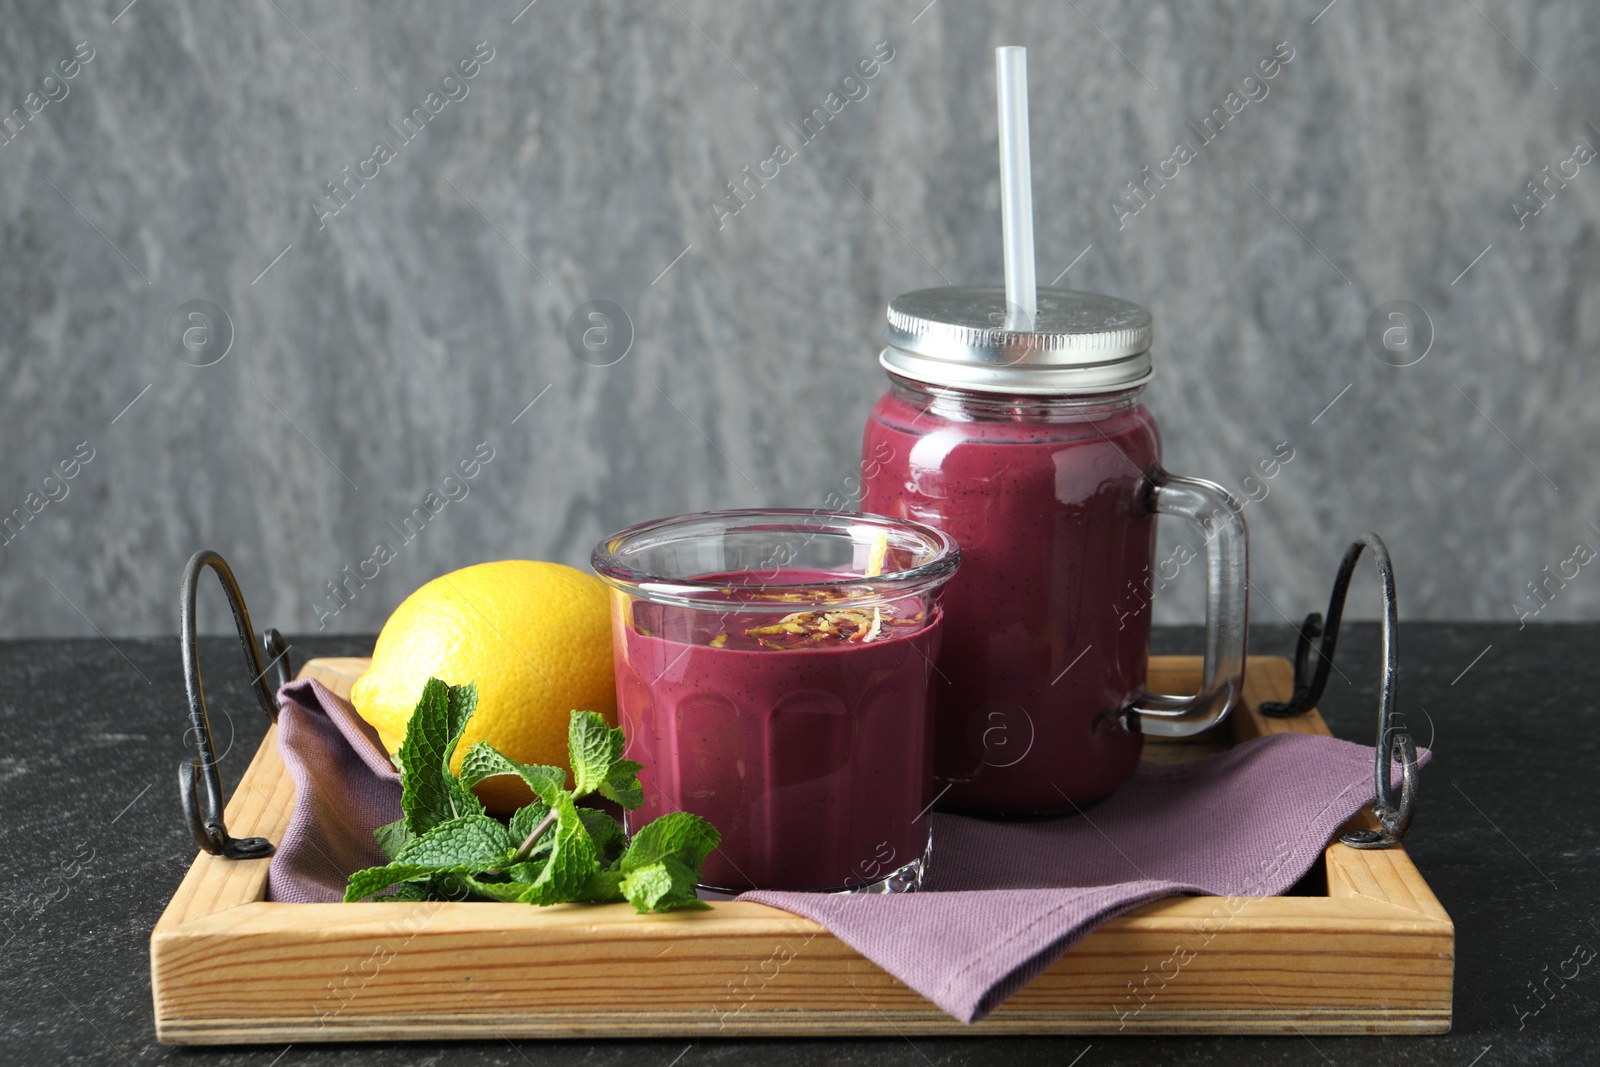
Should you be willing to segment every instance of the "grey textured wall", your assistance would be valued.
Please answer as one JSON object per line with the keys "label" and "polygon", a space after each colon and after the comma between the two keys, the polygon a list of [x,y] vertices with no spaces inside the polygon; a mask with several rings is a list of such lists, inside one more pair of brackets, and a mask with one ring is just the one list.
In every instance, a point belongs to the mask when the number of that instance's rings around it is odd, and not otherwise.
{"label": "grey textured wall", "polygon": [[[1295,452],[1251,507],[1258,620],[1318,608],[1347,536],[1372,526],[1394,547],[1406,615],[1512,619],[1541,568],[1576,570],[1537,618],[1594,616],[1600,608],[1600,570],[1575,561],[1579,542],[1600,548],[1597,272],[1600,167],[1571,159],[1600,144],[1600,9],[1590,3],[1151,2],[637,3],[183,4],[100,0],[0,8],[0,110],[28,119],[0,149],[0,507],[43,506],[0,550],[0,635],[171,632],[178,573],[191,550],[215,546],[235,564],[261,624],[314,630],[324,584],[389,541],[398,555],[328,628],[371,631],[414,585],[450,567],[514,555],[583,564],[601,534],[646,517],[719,506],[816,505],[848,485],[863,420],[884,382],[875,361],[885,300],[909,288],[1000,278],[992,47],[1030,46],[1039,276],[1143,301],[1156,314],[1158,375],[1147,396],[1164,426],[1169,467],[1252,491],[1243,479],[1283,441]],[[636,330],[628,356],[604,368],[575,359],[564,338],[573,309],[598,298],[624,307]],[[1431,319],[1432,345],[1420,363],[1378,358],[1365,336],[1377,308],[1410,299]],[[494,456],[408,545],[391,528],[483,441]],[[891,56],[808,144],[792,128],[875,50]],[[201,299],[225,310],[234,335],[223,359],[224,327],[175,347],[172,324]],[[736,212],[724,183],[771,157],[779,140],[796,154]],[[1164,167],[1180,141],[1195,155],[1142,202],[1124,184]],[[1198,582],[1185,574],[1157,617],[1195,618]],[[377,173],[339,209],[323,187],[344,171]],[[1239,112],[1207,144],[1189,124],[1230,105]],[[1281,43],[1293,54],[1269,82],[1243,82]],[[94,453],[67,481],[52,472],[83,443]],[[64,59],[77,76],[42,84]],[[443,82],[462,60],[475,77]]]}

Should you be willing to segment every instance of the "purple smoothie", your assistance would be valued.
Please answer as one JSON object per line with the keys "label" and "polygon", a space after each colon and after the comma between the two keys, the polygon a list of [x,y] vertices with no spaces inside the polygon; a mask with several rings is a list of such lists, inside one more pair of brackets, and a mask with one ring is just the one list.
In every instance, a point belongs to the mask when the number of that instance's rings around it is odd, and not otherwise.
{"label": "purple smoothie", "polygon": [[630,620],[614,616],[619,714],[628,738],[628,757],[643,764],[644,805],[628,815],[633,827],[674,810],[687,810],[710,821],[722,834],[722,844],[704,863],[705,886],[734,891],[756,888],[799,890],[838,889],[869,884],[924,856],[929,838],[932,761],[929,686],[941,628],[937,606],[926,616],[916,597],[889,603],[874,629],[870,607],[853,619],[808,617],[781,633],[781,615],[752,611],[737,590],[746,575],[751,586],[839,580],[836,574],[808,570],[700,576],[700,581],[728,581],[727,601],[689,610],[633,599]]}
{"label": "purple smoothie", "polygon": [[1018,400],[1008,416],[1003,398],[976,404],[940,401],[898,383],[877,403],[865,430],[861,511],[920,521],[956,537],[964,563],[943,591],[944,632],[935,685],[935,773],[942,806],[997,814],[1059,813],[1104,797],[1129,776],[1141,753],[1142,736],[1123,727],[1119,711],[1142,691],[1150,627],[1148,582],[1155,537],[1154,515],[1142,504],[1145,474],[1159,464],[1160,442],[1153,420],[1142,404],[1109,404],[1091,418],[1052,416],[1043,407]]}

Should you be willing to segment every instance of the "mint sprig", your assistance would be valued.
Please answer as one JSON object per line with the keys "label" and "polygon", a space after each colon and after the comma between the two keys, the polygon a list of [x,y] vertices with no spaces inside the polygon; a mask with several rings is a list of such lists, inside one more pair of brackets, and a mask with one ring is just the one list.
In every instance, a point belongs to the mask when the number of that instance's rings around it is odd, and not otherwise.
{"label": "mint sprig", "polygon": [[[681,811],[662,816],[639,830],[630,841],[608,812],[576,803],[596,794],[632,811],[643,803],[638,763],[622,757],[625,735],[593,711],[574,711],[569,722],[569,754],[574,780],[570,791],[563,768],[517,763],[483,741],[467,751],[459,777],[449,766],[478,701],[474,685],[452,686],[430,678],[414,712],[398,756],[401,767],[403,818],[373,832],[389,863],[352,874],[344,896],[347,902],[374,897],[387,900],[489,900],[537,904],[629,901],[639,913],[706,907],[694,894],[705,858],[721,842],[717,830],[699,817]],[[485,814],[471,787],[486,778],[517,775],[537,798],[513,814],[507,825]]]}

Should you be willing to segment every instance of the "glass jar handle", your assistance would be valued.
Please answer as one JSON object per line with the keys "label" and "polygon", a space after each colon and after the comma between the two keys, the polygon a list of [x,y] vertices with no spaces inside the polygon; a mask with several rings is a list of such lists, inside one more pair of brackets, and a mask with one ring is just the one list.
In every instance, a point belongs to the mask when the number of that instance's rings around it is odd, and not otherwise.
{"label": "glass jar handle", "polygon": [[1240,502],[1222,486],[1203,480],[1170,474],[1158,467],[1148,474],[1146,504],[1154,514],[1181,516],[1198,525],[1205,534],[1204,553],[1206,568],[1206,628],[1202,676],[1199,692],[1191,697],[1144,693],[1128,708],[1146,735],[1180,737],[1195,735],[1223,721],[1239,698],[1243,679],[1248,608],[1248,554],[1247,531]]}

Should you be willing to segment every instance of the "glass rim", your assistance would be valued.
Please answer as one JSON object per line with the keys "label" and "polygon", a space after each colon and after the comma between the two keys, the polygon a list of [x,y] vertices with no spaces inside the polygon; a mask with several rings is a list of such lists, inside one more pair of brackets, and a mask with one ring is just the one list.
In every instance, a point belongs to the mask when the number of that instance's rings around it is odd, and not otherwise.
{"label": "glass rim", "polygon": [[[651,520],[625,528],[602,539],[592,552],[590,563],[597,576],[609,586],[651,601],[698,608],[707,606],[704,595],[728,590],[728,583],[644,572],[626,564],[621,557],[627,543],[645,541],[661,544],[680,539],[671,536],[674,531],[710,526],[703,533],[748,531],[791,531],[813,537],[836,536],[864,526],[907,535],[924,544],[932,557],[912,568],[870,576],[851,574],[802,582],[763,582],[759,589],[779,595],[824,590],[839,592],[855,591],[855,595],[836,596],[827,600],[829,606],[844,607],[868,605],[942,586],[958,569],[962,552],[951,535],[920,522],[869,513],[796,508],[762,508],[713,510]],[[781,602],[740,601],[740,609],[796,611],[793,599]]]}

